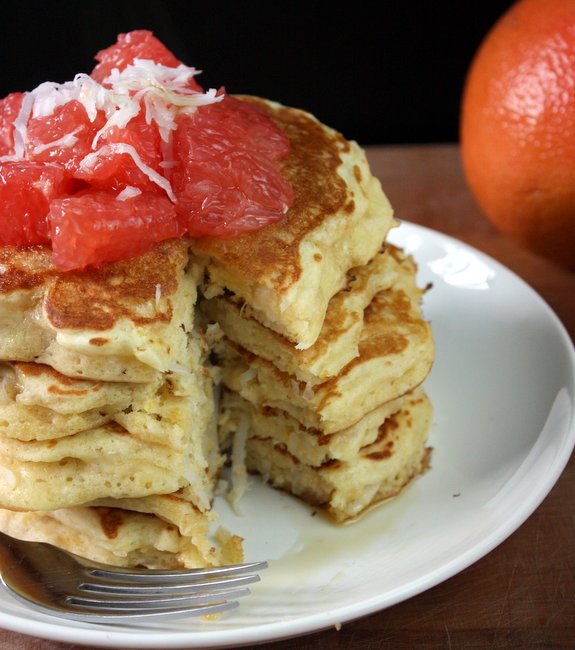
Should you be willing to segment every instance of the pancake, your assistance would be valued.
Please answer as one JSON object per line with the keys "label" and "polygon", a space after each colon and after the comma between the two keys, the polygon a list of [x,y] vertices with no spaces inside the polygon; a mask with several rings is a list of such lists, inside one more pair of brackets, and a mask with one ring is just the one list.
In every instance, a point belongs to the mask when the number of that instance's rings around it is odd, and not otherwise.
{"label": "pancake", "polygon": [[430,371],[434,358],[434,344],[430,325],[422,317],[418,298],[410,297],[403,289],[394,287],[377,294],[365,311],[363,327],[359,344],[359,355],[346,365],[338,375],[312,387],[279,370],[270,362],[254,355],[237,345],[224,340],[216,348],[222,372],[222,380],[225,386],[258,406],[268,406],[284,410],[309,428],[317,428],[329,433],[351,426],[376,407],[402,396],[423,382]]}
{"label": "pancake", "polygon": [[258,407],[235,393],[224,390],[220,402],[219,431],[222,447],[229,450],[234,433],[243,427],[249,428],[249,436],[262,439],[271,438],[293,456],[309,465],[317,467],[333,459],[347,461],[355,459],[362,448],[374,442],[379,434],[379,427],[383,421],[399,411],[408,397],[404,396],[381,405],[367,414],[358,422],[348,428],[327,434],[320,429],[308,428],[285,411],[268,406]]}
{"label": "pancake", "polygon": [[376,293],[392,286],[398,279],[399,274],[413,274],[413,262],[404,258],[398,248],[386,245],[368,264],[351,269],[347,274],[345,286],[329,302],[322,328],[316,342],[306,350],[299,350],[286,338],[264,326],[253,316],[252,309],[242,301],[231,295],[218,296],[201,302],[199,308],[206,318],[218,324],[229,339],[254,354],[273,363],[280,370],[291,374],[298,380],[313,385],[338,374],[344,366],[359,354],[359,343],[364,322],[364,312]]}
{"label": "pancake", "polygon": [[395,496],[416,476],[428,468],[430,451],[426,445],[432,414],[431,403],[422,391],[417,391],[410,395],[400,410],[381,424],[376,440],[361,449],[356,457],[346,461],[328,460],[318,467],[309,465],[289,452],[283,444],[270,437],[250,436],[247,441],[246,464],[248,470],[257,472],[274,487],[286,490],[312,504],[324,508],[329,515],[339,523],[357,517],[367,509],[384,500]]}
{"label": "pancake", "polygon": [[190,367],[198,363],[200,353],[198,341],[191,337],[197,282],[202,269],[189,258],[187,241],[182,238],[162,242],[146,253],[138,257],[79,272],[59,272],[50,262],[50,250],[41,247],[19,248],[0,246],[0,360],[46,363],[67,376],[112,381],[144,382],[153,380],[157,371],[173,373],[177,381],[187,382]]}
{"label": "pancake", "polygon": [[93,423],[118,422],[132,433],[146,440],[163,442],[181,450],[189,446],[190,430],[204,431],[213,413],[212,387],[209,375],[199,371],[195,384],[195,391],[183,396],[176,393],[169,375],[157,374],[155,380],[147,383],[105,382],[66,377],[45,364],[15,363],[0,363],[0,437],[16,438],[23,441],[55,439],[91,428]]}
{"label": "pancake", "polygon": [[109,496],[114,498],[133,497],[170,493],[188,485],[198,474],[194,458],[162,444],[141,440],[120,426],[113,423],[54,440],[24,442],[12,439],[0,439],[0,488],[2,507],[17,510],[41,510],[80,505],[98,498]]}
{"label": "pancake", "polygon": [[203,238],[192,241],[192,250],[205,263],[207,272],[206,293],[208,298],[229,291],[250,306],[252,315],[267,327],[283,335],[301,349],[307,349],[314,343],[320,332],[329,300],[345,285],[347,272],[353,267],[367,264],[380,249],[390,228],[395,225],[392,210],[378,180],[372,176],[365,154],[357,144],[319,122],[306,112],[261,99],[243,98],[260,106],[290,138],[292,153],[281,162],[282,173],[291,182],[294,192],[294,203],[282,219],[264,228],[229,239]]}
{"label": "pancake", "polygon": [[16,438],[23,441],[32,440],[48,440],[74,434],[114,420],[114,415],[126,411],[134,402],[149,399],[160,389],[161,375],[157,376],[156,381],[145,384],[132,384],[125,382],[108,382],[71,378],[59,373],[47,365],[21,362],[0,362],[0,437]]}
{"label": "pancake", "polygon": [[205,513],[200,513],[179,494],[138,499],[103,502],[99,505],[30,512],[17,512],[0,509],[0,529],[12,536],[23,539],[50,543],[90,560],[125,567],[141,566],[166,569],[189,568],[234,564],[242,561],[241,539],[219,530],[214,537],[209,534],[210,520]]}

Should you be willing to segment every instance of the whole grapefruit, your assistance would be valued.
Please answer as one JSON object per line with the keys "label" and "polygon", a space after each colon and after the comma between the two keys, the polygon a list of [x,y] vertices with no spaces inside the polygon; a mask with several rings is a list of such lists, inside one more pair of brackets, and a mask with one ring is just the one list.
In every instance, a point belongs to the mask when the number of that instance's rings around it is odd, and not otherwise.
{"label": "whole grapefruit", "polygon": [[571,269],[575,269],[575,0],[518,0],[496,23],[484,38],[471,63],[464,86],[461,109],[460,140],[463,167],[468,184],[481,209],[496,227],[532,251]]}

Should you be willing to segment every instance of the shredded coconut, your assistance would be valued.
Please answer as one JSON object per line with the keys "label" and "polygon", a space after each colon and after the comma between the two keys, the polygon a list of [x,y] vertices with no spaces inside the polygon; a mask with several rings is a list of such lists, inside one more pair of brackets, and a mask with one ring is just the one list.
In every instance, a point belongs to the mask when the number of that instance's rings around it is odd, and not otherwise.
{"label": "shredded coconut", "polygon": [[121,98],[128,97],[129,101],[118,102],[119,109],[113,112],[100,132],[104,133],[115,124],[123,128],[140,110],[141,102],[144,106],[146,122],[150,124],[153,120],[157,125],[163,141],[168,141],[170,132],[175,129],[175,116],[179,113],[192,114],[197,107],[223,100],[223,95],[217,96],[215,88],[202,93],[189,88],[189,81],[200,71],[182,64],[174,68],[161,65],[150,60],[136,59],[133,64],[120,71],[113,69],[109,77],[104,80]]}
{"label": "shredded coconut", "polygon": [[141,194],[142,193],[140,189],[133,186],[127,186],[121,191],[120,191],[116,197],[117,200],[123,201],[132,198]]}
{"label": "shredded coconut", "polygon": [[303,393],[303,398],[307,401],[308,401],[312,400],[314,396],[314,392],[312,387],[308,385],[306,385],[306,387]]}
{"label": "shredded coconut", "polygon": [[242,514],[239,506],[239,502],[249,486],[247,471],[245,464],[246,448],[249,430],[249,423],[247,418],[244,414],[240,414],[237,420],[237,427],[233,439],[231,455],[231,489],[228,493],[227,497],[234,510],[238,515]]}
{"label": "shredded coconut", "polygon": [[[163,167],[170,167],[174,164],[171,152],[171,133],[176,127],[176,117],[180,114],[191,114],[200,106],[221,101],[225,97],[213,88],[203,93],[189,87],[190,80],[200,71],[182,64],[175,67],[167,67],[145,59],[137,59],[123,70],[113,69],[102,85],[86,74],[77,74],[73,80],[64,83],[44,82],[25,95],[19,112],[14,122],[14,155],[1,157],[0,162],[26,160],[26,153],[28,123],[31,118],[51,116],[58,107],[75,100],[83,105],[91,122],[94,122],[99,112],[103,112],[107,121],[94,137],[91,146],[92,151],[79,164],[89,170],[96,162],[98,157],[116,153],[127,153],[146,176],[164,190],[172,202],[176,201],[168,179],[143,163],[134,147],[126,143],[111,143],[98,148],[99,141],[113,127],[123,128],[143,110],[147,124],[155,121],[163,143]],[[72,147],[77,140],[74,131],[53,142],[37,146],[33,152],[40,153],[54,146]]]}
{"label": "shredded coconut", "polygon": [[240,375],[239,380],[240,384],[244,385],[249,382],[253,380],[256,376],[256,371],[254,368],[250,368],[244,372]]}
{"label": "shredded coconut", "polygon": [[80,167],[86,170],[89,170],[96,165],[98,158],[102,156],[107,156],[111,154],[126,154],[130,156],[138,168],[153,182],[164,190],[172,202],[176,203],[176,198],[174,194],[170,183],[167,179],[143,162],[135,148],[131,145],[123,143],[112,143],[103,146],[84,157],[80,163]]}
{"label": "shredded coconut", "polygon": [[206,342],[210,348],[214,347],[217,343],[221,341],[224,335],[223,331],[218,323],[209,323],[206,327],[205,334],[205,338]]}
{"label": "shredded coconut", "polygon": [[63,147],[70,148],[74,146],[78,140],[75,133],[78,133],[81,127],[79,127],[67,135],[66,134],[60,138],[51,142],[40,145],[35,146],[33,152],[36,155],[38,155],[49,149],[56,147]]}
{"label": "shredded coconut", "polygon": [[216,484],[214,491],[214,496],[225,496],[229,489],[229,482],[225,479],[219,478]]}

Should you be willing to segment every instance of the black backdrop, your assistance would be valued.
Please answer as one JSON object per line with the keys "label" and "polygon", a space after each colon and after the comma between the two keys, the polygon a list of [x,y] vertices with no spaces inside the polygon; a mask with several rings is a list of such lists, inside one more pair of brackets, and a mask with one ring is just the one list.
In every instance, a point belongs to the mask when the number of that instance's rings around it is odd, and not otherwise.
{"label": "black backdrop", "polygon": [[402,2],[317,2],[225,2],[196,0],[69,2],[29,2],[3,4],[0,28],[0,97],[14,90],[28,90],[45,80],[61,82],[71,79],[75,73],[91,71],[94,53],[114,42],[118,33],[140,28],[150,29],[185,63],[204,71],[198,79],[205,88],[224,86],[231,92],[261,95],[314,112],[318,118],[363,144],[457,141],[459,103],[465,74],[475,50],[491,25],[511,4],[510,0],[438,0]]}

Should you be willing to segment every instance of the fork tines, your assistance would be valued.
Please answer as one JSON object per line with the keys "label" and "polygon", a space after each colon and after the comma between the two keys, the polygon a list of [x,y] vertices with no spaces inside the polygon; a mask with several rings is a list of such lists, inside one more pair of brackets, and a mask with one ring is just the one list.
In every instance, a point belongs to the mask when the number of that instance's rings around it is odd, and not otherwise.
{"label": "fork tines", "polygon": [[82,617],[82,610],[101,619],[110,616],[131,618],[188,615],[205,615],[238,607],[237,599],[251,593],[245,586],[261,580],[256,572],[266,568],[267,562],[254,562],[245,564],[203,569],[179,570],[113,569],[85,566],[86,579],[78,584],[76,593],[66,595],[65,602],[68,607],[79,610],[78,615]]}

